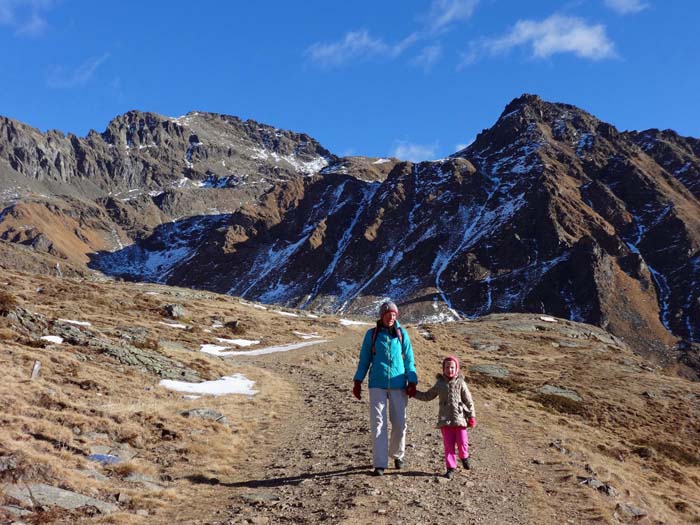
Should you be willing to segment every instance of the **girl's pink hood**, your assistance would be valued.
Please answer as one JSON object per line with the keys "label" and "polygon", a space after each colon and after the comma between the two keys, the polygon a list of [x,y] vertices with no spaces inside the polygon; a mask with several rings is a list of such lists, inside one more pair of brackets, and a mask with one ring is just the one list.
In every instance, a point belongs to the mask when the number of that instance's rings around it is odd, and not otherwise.
{"label": "girl's pink hood", "polygon": [[[458,376],[460,367],[459,361],[457,357],[453,355],[449,355],[443,359],[443,375],[449,379],[453,379],[453,378]],[[452,361],[454,362],[456,366],[456,370],[454,376],[448,377],[446,373],[445,372],[445,363],[448,361]]]}

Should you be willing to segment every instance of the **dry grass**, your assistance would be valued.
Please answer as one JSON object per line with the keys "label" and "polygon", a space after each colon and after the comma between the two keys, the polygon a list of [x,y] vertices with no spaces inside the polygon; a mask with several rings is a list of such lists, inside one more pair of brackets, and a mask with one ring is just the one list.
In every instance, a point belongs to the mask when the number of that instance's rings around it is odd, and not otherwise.
{"label": "dry grass", "polygon": [[535,398],[536,400],[549,410],[556,413],[561,413],[573,415],[578,415],[587,418],[591,417],[590,411],[584,403],[560,396],[549,394],[538,394]]}
{"label": "dry grass", "polygon": [[5,316],[16,309],[18,305],[16,298],[11,294],[6,291],[0,289],[0,315]]}
{"label": "dry grass", "polygon": [[17,340],[18,334],[13,330],[9,328],[4,327],[0,327],[0,340],[3,341],[13,341]]}
{"label": "dry grass", "polygon": [[[139,328],[139,336],[129,342],[181,362],[207,380],[239,372],[256,381],[257,396],[206,397],[191,401],[158,386],[159,379],[135,368],[108,361],[86,347],[61,346],[44,348],[0,317],[0,366],[4,375],[0,388],[0,450],[15,457],[15,466],[0,474],[10,480],[43,481],[105,499],[123,492],[131,498],[119,514],[89,518],[100,523],[168,523],[177,518],[205,519],[211,502],[225,506],[213,487],[186,482],[188,475],[224,479],[239,475],[253,449],[266,446],[303,401],[304,392],[299,392],[273,368],[262,368],[197,352],[199,345],[229,335],[245,335],[269,345],[289,343],[292,329],[304,332],[317,331],[325,338],[345,341],[312,358],[295,358],[293,351],[280,357],[307,368],[328,370],[342,380],[349,378],[356,364],[356,350],[364,330],[340,328],[336,319],[290,319],[240,305],[236,299],[218,296],[188,302],[189,331],[160,325],[162,305],[182,300],[174,295],[188,292],[154,285],[149,288],[114,282],[93,282],[9,273],[12,285],[7,293],[16,298],[22,296],[25,307],[51,318],[63,317],[93,322],[92,330],[115,340],[123,327]],[[554,347],[556,333],[522,334],[505,329],[496,321],[434,326],[428,341],[409,326],[423,387],[438,373],[443,355],[458,354],[465,372],[471,364],[489,363],[507,366],[511,375],[503,380],[472,373],[468,378],[481,424],[491,416],[494,427],[501,419],[505,429],[531,438],[533,450],[544,446],[544,454],[552,454],[548,443],[561,438],[567,444],[566,464],[575,476],[591,467],[633,499],[641,494],[667,523],[693,522],[700,514],[700,467],[696,445],[700,440],[695,404],[700,398],[699,386],[641,368],[639,359],[626,349],[598,351],[593,341],[581,340],[581,348]],[[106,467],[86,459],[94,446],[125,447],[137,455],[132,460]],[[533,390],[544,382],[580,391],[586,402],[578,403],[559,396],[535,395]],[[123,478],[134,472],[173,482],[163,492],[137,488]],[[230,425],[181,416],[183,410],[197,407],[218,410],[228,418]],[[498,339],[499,352],[479,352],[468,341]],[[42,518],[77,522],[88,517],[44,513]],[[239,319],[237,326],[212,329],[212,320]],[[43,363],[39,380],[28,380],[35,359]],[[82,472],[93,468],[107,477],[106,481],[93,480]],[[146,508],[152,515],[142,518],[128,513]],[[613,515],[602,503],[595,510],[601,516]],[[658,394],[654,400],[641,395],[647,390]]]}
{"label": "dry grass", "polygon": [[[700,467],[700,453],[696,443],[694,449],[687,444],[674,443],[669,441],[655,440],[647,440],[640,442],[641,447],[634,451],[639,455],[640,448],[643,451],[652,450],[661,455],[676,462],[681,465]],[[653,457],[653,453],[647,457]],[[646,453],[641,456],[644,457]]]}
{"label": "dry grass", "polygon": [[148,337],[142,340],[140,339],[135,340],[132,344],[138,348],[156,351],[159,349],[159,342],[156,338]]}

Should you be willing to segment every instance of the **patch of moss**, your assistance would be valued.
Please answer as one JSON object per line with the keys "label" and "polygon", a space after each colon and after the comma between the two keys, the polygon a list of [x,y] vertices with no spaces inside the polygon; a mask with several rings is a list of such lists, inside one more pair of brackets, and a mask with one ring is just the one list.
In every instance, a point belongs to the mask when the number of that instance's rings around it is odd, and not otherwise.
{"label": "patch of moss", "polygon": [[485,374],[471,374],[467,379],[468,384],[474,384],[484,386],[495,386],[506,390],[511,393],[516,393],[521,392],[527,389],[527,387],[525,383],[518,379],[513,377],[509,377],[501,378],[489,376]]}
{"label": "patch of moss", "polygon": [[689,448],[670,442],[658,440],[649,440],[638,443],[640,444],[640,449],[645,448],[651,448],[659,454],[671,459],[680,464],[690,466],[700,466],[700,453]]}
{"label": "patch of moss", "polygon": [[585,417],[589,417],[590,415],[589,411],[584,403],[562,396],[550,394],[538,394],[535,398],[540,404],[554,412],[567,414],[578,415]]}

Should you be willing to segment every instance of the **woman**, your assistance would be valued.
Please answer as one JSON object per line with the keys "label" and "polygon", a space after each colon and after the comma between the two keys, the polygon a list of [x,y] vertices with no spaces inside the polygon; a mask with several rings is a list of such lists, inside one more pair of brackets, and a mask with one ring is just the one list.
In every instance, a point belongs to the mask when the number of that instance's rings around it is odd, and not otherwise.
{"label": "woman", "polygon": [[[380,306],[378,325],[366,332],[361,349],[357,369],[354,379],[353,395],[361,400],[361,384],[369,370],[370,427],[373,439],[373,457],[374,475],[382,476],[388,466],[389,456],[394,457],[394,468],[401,469],[404,463],[406,426],[406,410],[408,395],[415,395],[416,387],[418,382],[411,342],[407,333],[400,325],[397,319],[398,310],[394,302],[385,302]],[[388,435],[387,408],[391,425],[391,438],[388,443]]]}

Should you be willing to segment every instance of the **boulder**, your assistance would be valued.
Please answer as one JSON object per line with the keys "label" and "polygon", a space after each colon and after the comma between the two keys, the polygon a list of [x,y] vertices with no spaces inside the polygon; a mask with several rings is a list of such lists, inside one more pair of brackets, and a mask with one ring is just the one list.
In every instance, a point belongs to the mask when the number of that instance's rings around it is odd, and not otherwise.
{"label": "boulder", "polygon": [[504,378],[509,376],[509,372],[507,368],[501,365],[485,364],[477,364],[469,367],[470,372],[483,374],[491,377],[498,378]]}
{"label": "boulder", "polygon": [[22,506],[26,508],[32,508],[36,505],[47,506],[56,506],[67,510],[71,510],[86,506],[91,506],[96,508],[101,512],[106,514],[118,511],[119,507],[113,504],[74,492],[62,489],[45,484],[39,483],[31,483],[33,484],[11,485],[4,489],[5,496],[16,501]]}
{"label": "boulder", "polygon": [[562,388],[552,385],[546,384],[538,389],[537,392],[541,394],[558,396],[567,398],[573,401],[579,402],[583,400],[582,398],[576,391]]}

